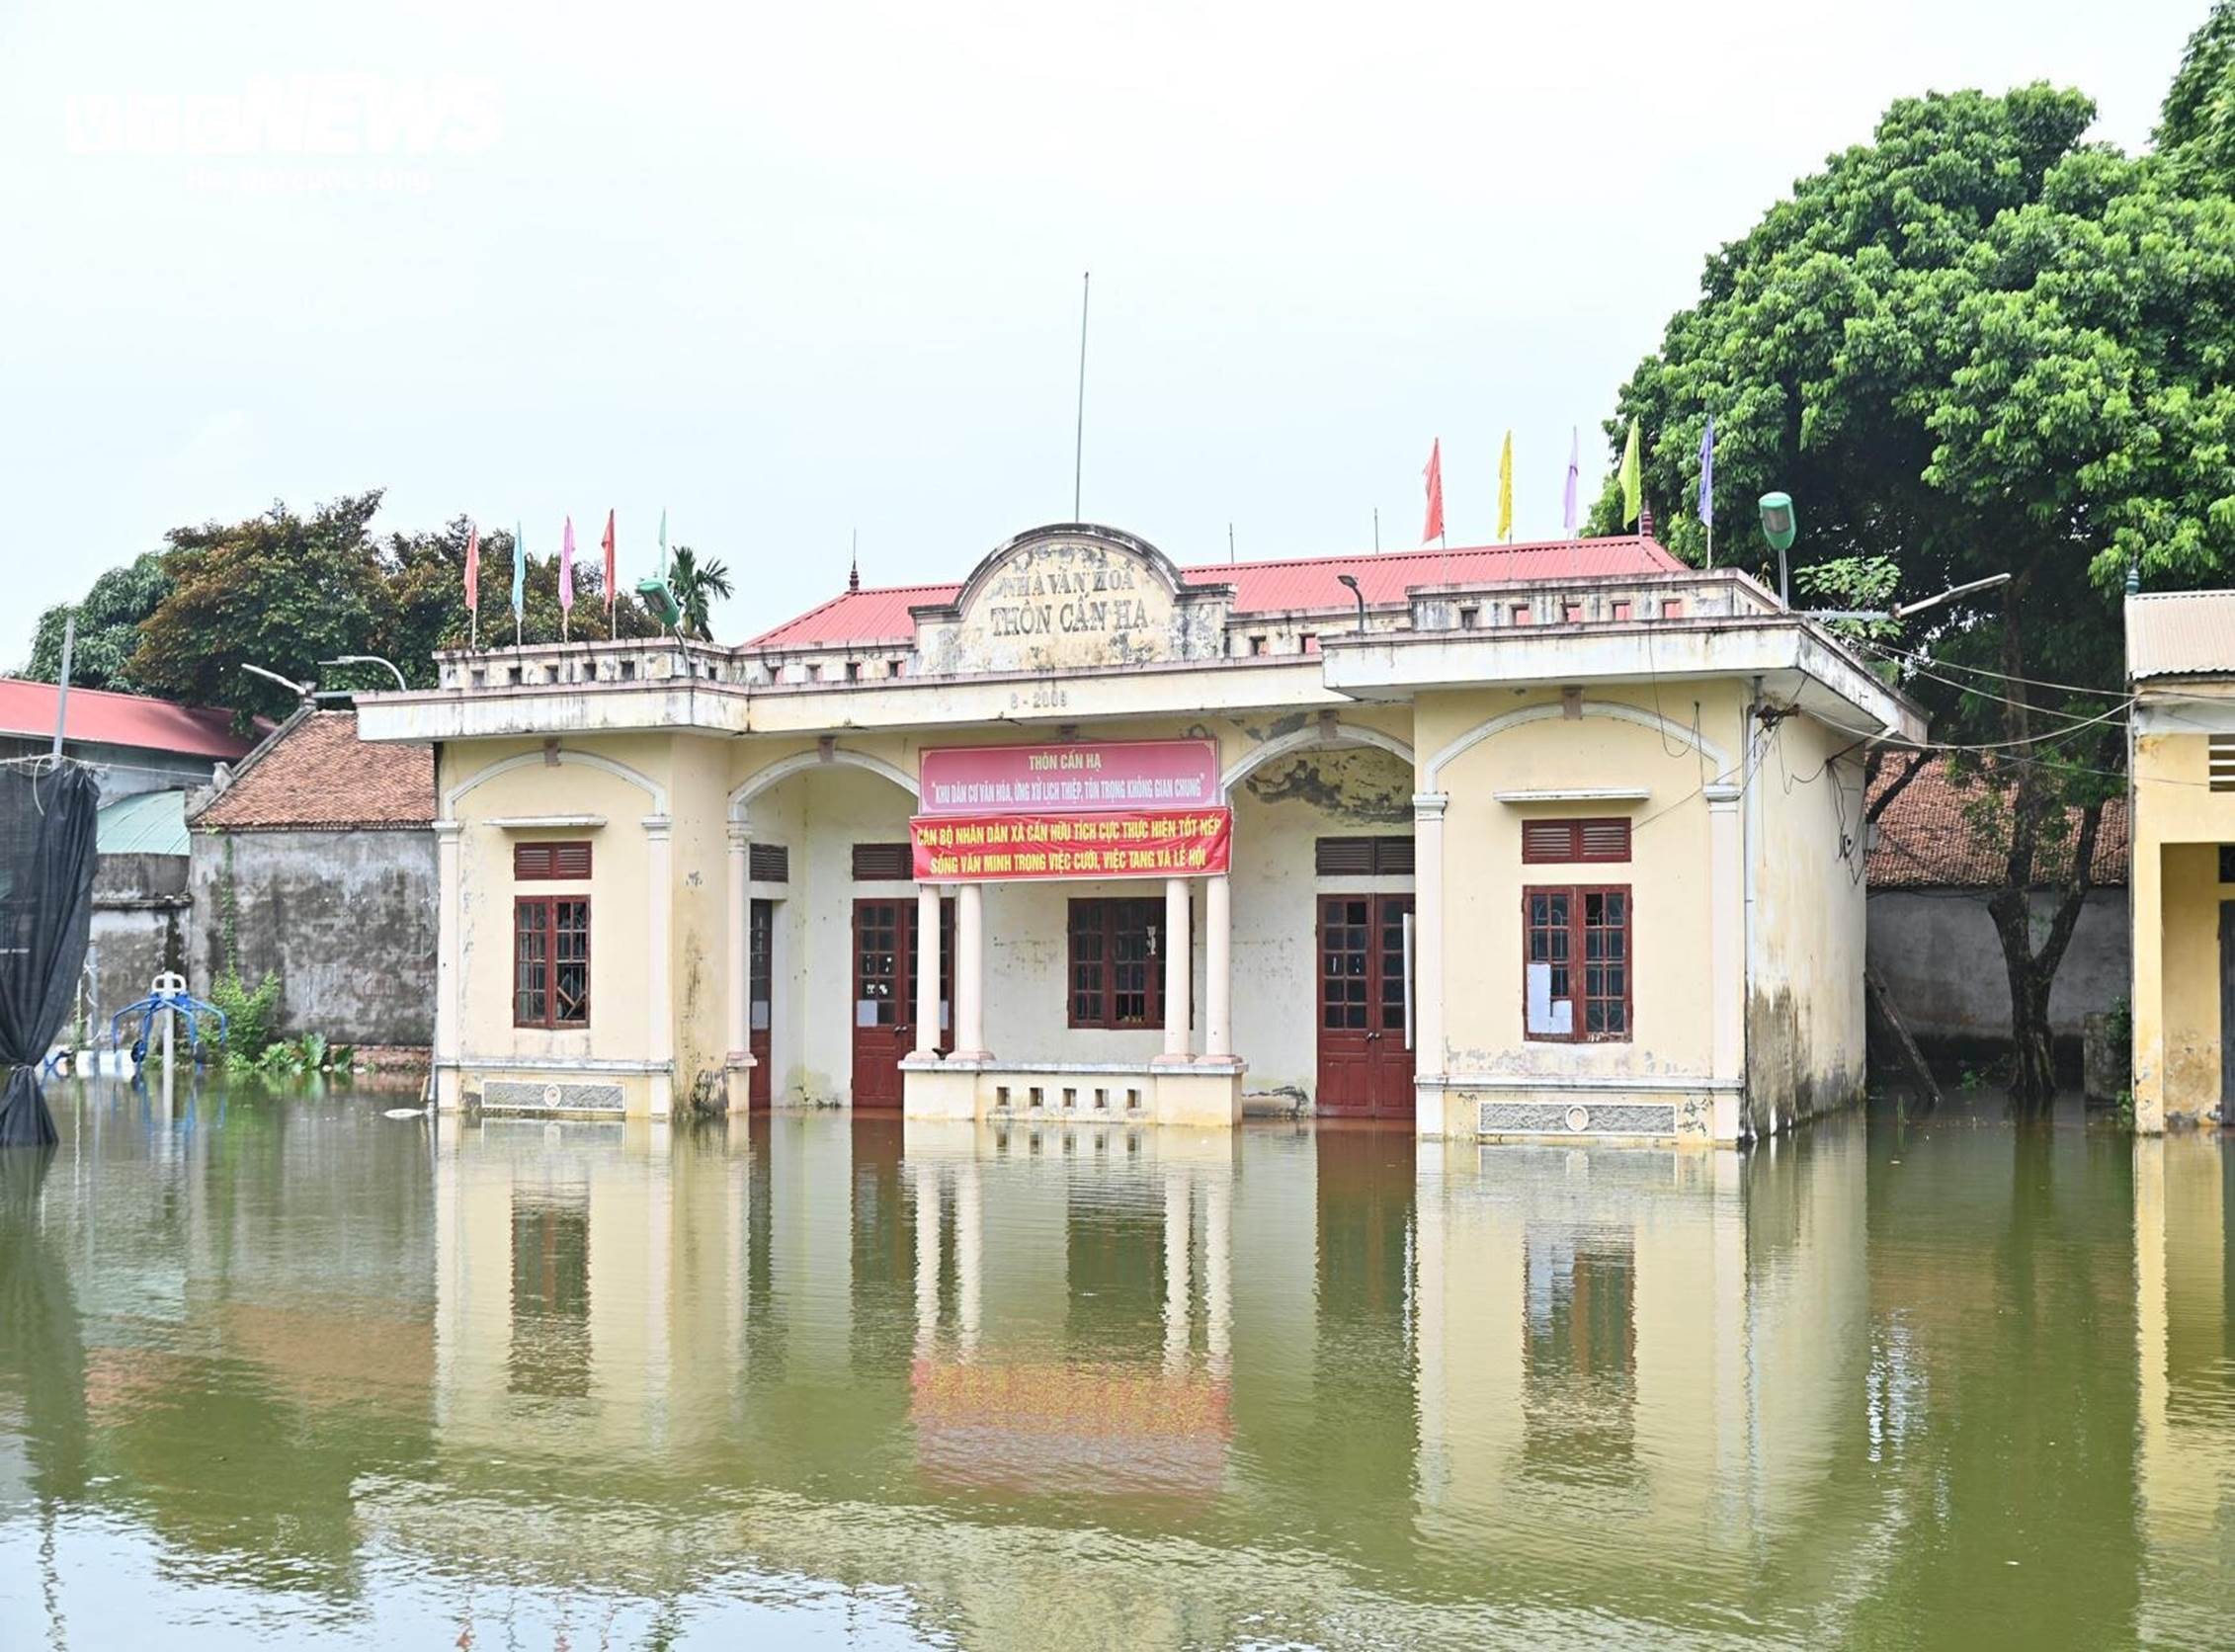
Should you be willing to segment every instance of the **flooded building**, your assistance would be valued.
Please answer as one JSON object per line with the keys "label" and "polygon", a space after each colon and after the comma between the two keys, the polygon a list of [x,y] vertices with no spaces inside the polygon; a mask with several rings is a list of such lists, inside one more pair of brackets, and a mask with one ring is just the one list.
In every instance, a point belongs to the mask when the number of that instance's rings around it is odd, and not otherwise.
{"label": "flooded building", "polygon": [[1863,1076],[1863,755],[1875,738],[1922,736],[1921,714],[1842,646],[1739,570],[1690,570],[1646,535],[1599,540],[1181,568],[1148,542],[1103,526],[1058,524],[997,545],[956,585],[848,590],[741,647],[658,639],[446,654],[436,690],[364,699],[364,737],[438,742],[440,907],[436,1066],[441,1107],[665,1115],[684,1107],[840,1106],[957,1120],[1056,1117],[1229,1126],[1247,1110],[1409,1118],[1425,1136],[1563,1135],[1734,1141],[1856,1098]]}
{"label": "flooded building", "polygon": [[2223,1030],[2235,1016],[2235,591],[2128,595],[2125,605],[2127,670],[2133,702],[2130,723],[2129,776],[2132,814],[2133,1037],[2132,1079],[2136,1126],[2147,1133],[2173,1125],[2235,1119],[2235,1061],[2227,1056]]}

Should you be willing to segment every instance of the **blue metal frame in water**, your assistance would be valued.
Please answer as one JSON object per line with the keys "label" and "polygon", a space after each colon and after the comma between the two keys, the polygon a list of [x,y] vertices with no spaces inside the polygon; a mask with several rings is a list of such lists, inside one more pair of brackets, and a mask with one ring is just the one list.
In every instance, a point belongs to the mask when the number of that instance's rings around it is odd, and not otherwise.
{"label": "blue metal frame in water", "polygon": [[185,1017],[194,1063],[199,1066],[205,1058],[200,1020],[206,1015],[216,1018],[217,1038],[220,1043],[229,1042],[229,1027],[225,1013],[213,1005],[195,998],[182,986],[173,990],[159,987],[143,999],[124,1007],[112,1017],[109,1039],[111,1049],[118,1047],[118,1025],[135,1014],[141,1017],[139,1033],[130,1047],[135,1067],[144,1064],[156,1015],[167,1010]]}

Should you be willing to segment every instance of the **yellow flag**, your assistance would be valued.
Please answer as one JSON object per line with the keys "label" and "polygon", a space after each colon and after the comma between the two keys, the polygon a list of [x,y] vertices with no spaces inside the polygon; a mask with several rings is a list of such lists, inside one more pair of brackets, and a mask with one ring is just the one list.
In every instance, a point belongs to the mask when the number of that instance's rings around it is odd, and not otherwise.
{"label": "yellow flag", "polygon": [[1638,422],[1633,418],[1627,436],[1618,475],[1623,505],[1623,525],[1627,526],[1638,521],[1641,508],[1641,471]]}
{"label": "yellow flag", "polygon": [[1498,507],[1497,538],[1501,541],[1511,541],[1513,526],[1513,439],[1510,429],[1505,435],[1500,465]]}

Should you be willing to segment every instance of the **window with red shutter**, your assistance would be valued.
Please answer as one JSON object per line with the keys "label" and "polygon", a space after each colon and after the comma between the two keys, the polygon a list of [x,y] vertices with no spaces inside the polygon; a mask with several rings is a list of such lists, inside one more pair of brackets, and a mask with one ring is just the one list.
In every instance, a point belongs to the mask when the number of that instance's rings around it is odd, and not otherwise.
{"label": "window with red shutter", "polygon": [[912,877],[914,868],[911,845],[904,843],[855,844],[852,851],[852,874],[855,880],[904,880]]}
{"label": "window with red shutter", "polygon": [[529,896],[516,898],[515,933],[515,1026],[578,1029],[589,1025],[590,931],[588,899],[574,896]]}

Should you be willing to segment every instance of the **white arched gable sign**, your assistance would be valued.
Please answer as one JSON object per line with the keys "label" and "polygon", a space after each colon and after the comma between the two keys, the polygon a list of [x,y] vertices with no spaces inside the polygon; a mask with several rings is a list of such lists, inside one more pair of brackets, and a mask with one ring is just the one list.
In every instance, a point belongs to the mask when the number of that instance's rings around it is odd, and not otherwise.
{"label": "white arched gable sign", "polygon": [[852,767],[877,775],[902,788],[913,800],[921,794],[916,778],[895,765],[874,756],[835,747],[798,753],[771,764],[740,784],[729,795],[727,812],[730,822],[744,822],[754,799],[796,775],[825,767]]}
{"label": "white arched gable sign", "polygon": [[[1556,702],[1528,705],[1492,718],[1450,741],[1430,759],[1422,779],[1425,792],[1438,792],[1443,769],[1475,746],[1511,728],[1531,722],[1560,718],[1568,713],[1565,704]],[[1716,766],[1718,774],[1727,771],[1730,762],[1724,750],[1689,726],[1680,724],[1649,710],[1620,702],[1584,700],[1579,704],[1582,717],[1600,716],[1624,721],[1656,731],[1695,750]]]}
{"label": "white arched gable sign", "polygon": [[525,768],[542,766],[553,761],[562,766],[580,766],[602,771],[638,787],[652,799],[652,814],[665,817],[670,811],[667,789],[635,770],[602,755],[561,747],[548,754],[541,751],[519,754],[486,767],[452,788],[445,796],[445,815],[453,818],[461,798],[482,785],[501,776]]}

